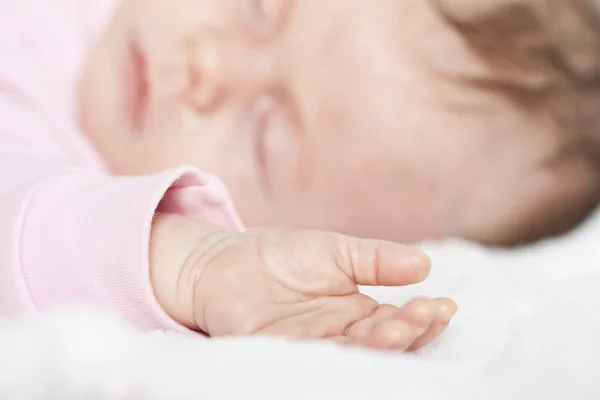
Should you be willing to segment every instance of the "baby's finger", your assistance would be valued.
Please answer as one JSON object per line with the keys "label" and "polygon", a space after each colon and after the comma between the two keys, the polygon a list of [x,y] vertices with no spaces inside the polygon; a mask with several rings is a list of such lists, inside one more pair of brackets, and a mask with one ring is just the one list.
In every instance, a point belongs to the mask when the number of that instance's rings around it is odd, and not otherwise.
{"label": "baby's finger", "polygon": [[374,325],[365,341],[368,346],[379,348],[402,350],[403,351],[409,349],[411,345],[429,329],[431,325],[437,317],[437,305],[435,301],[427,298],[417,298],[410,301],[393,314]]}
{"label": "baby's finger", "polygon": [[427,327],[437,318],[439,305],[438,305],[436,300],[424,297],[419,297],[412,299],[404,305],[398,309],[396,316],[418,326]]}
{"label": "baby's finger", "polygon": [[415,341],[408,349],[408,351],[414,351],[428,344],[444,332],[454,314],[456,313],[457,307],[455,302],[449,299],[442,298],[435,300],[437,307],[437,315],[427,331],[415,340]]}
{"label": "baby's finger", "polygon": [[425,346],[431,342],[439,336],[446,329],[447,325],[439,322],[433,322],[427,331],[420,336],[416,338],[414,342],[408,347],[407,351],[412,352],[417,350]]}
{"label": "baby's finger", "polygon": [[391,349],[403,351],[407,350],[417,338],[425,332],[427,328],[418,327],[404,320],[395,318],[389,318],[380,322],[374,326],[368,336],[364,339],[359,341],[363,345],[371,348],[391,350]]}
{"label": "baby's finger", "polygon": [[425,254],[418,250],[407,246],[385,241],[375,240],[359,239],[343,235],[335,235],[337,248],[335,252],[337,267],[358,285],[379,286],[400,286],[418,283],[424,280],[430,272],[430,260]]}
{"label": "baby's finger", "polygon": [[380,305],[373,313],[370,317],[357,321],[347,328],[345,334],[352,339],[359,340],[366,338],[370,333],[374,326],[385,319],[395,316],[398,312],[400,308],[390,305]]}

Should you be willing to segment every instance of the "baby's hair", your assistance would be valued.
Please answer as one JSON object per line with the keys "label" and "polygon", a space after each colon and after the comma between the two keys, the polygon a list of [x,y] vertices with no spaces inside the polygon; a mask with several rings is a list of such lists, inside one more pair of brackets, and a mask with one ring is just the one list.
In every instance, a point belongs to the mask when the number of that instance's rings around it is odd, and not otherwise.
{"label": "baby's hair", "polygon": [[575,190],[568,184],[562,192],[558,190],[550,198],[540,199],[538,205],[521,216],[518,232],[507,233],[505,238],[490,238],[490,241],[507,242],[522,242],[562,233],[581,223],[600,203],[600,0],[429,0],[439,13],[464,39],[466,44],[489,67],[490,75],[484,78],[465,77],[466,84],[496,92],[508,99],[512,105],[548,125],[560,147],[546,163],[561,166],[577,165],[577,171],[585,171],[587,185],[581,185]]}

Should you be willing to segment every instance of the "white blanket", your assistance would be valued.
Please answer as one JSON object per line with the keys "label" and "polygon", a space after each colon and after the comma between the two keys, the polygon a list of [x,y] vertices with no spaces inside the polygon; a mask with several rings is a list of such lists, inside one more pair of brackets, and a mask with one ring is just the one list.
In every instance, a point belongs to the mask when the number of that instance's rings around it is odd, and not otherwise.
{"label": "white blanket", "polygon": [[400,304],[413,295],[450,296],[457,300],[460,310],[450,328],[442,338],[415,356],[341,348],[328,343],[295,343],[273,338],[245,338],[221,340],[190,339],[163,333],[139,333],[110,316],[79,309],[57,311],[34,319],[0,324],[0,399],[96,399],[138,398],[153,399],[362,399],[373,398],[408,399],[600,399],[600,216],[599,212],[590,222],[569,236],[523,249],[508,251],[485,249],[471,244],[454,241],[423,245],[435,264],[431,277],[425,284],[405,289],[364,289],[381,301]]}

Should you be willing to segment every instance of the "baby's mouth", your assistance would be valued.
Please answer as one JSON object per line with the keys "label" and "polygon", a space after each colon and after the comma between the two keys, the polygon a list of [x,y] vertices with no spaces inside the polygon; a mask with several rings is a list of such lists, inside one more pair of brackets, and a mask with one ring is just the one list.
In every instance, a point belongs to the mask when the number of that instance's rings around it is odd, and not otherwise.
{"label": "baby's mouth", "polygon": [[127,49],[126,60],[126,90],[127,88],[126,99],[127,115],[131,128],[137,131],[142,130],[148,101],[148,91],[147,68],[146,61],[138,42],[134,39],[131,39]]}

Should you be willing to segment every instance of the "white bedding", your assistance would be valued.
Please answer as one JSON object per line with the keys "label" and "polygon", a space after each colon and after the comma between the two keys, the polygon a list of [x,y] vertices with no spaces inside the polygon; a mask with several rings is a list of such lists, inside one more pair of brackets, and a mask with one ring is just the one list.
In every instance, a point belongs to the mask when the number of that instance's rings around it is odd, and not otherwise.
{"label": "white bedding", "polygon": [[444,337],[415,356],[344,349],[325,343],[292,343],[280,339],[254,338],[219,340],[190,339],[163,333],[142,334],[108,316],[83,309],[60,310],[34,319],[0,323],[0,399],[103,399],[132,398],[159,399],[364,399],[371,398],[412,399],[600,399],[600,216],[599,212],[589,223],[569,236],[532,247],[509,251],[489,250],[470,244],[455,241],[423,245],[435,263],[431,278],[424,284],[407,289],[365,289],[381,301],[400,304],[413,295],[451,296],[459,302],[460,310]]}

